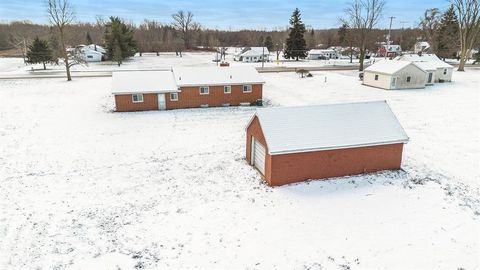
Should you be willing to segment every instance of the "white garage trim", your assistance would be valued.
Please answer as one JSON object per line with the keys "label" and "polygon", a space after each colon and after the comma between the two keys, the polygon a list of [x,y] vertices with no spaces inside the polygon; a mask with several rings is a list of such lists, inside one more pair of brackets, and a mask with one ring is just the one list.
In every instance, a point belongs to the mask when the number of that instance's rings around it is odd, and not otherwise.
{"label": "white garage trim", "polygon": [[253,137],[252,138],[252,144],[251,159],[252,165],[256,167],[262,174],[263,175],[265,175],[265,157],[266,153],[265,148],[260,142]]}

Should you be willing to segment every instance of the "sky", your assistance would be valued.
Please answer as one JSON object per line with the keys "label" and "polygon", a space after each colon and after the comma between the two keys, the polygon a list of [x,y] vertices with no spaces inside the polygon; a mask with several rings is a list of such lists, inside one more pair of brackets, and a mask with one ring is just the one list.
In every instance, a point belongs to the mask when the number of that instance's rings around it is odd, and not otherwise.
{"label": "sky", "polygon": [[[303,21],[308,28],[312,27],[316,29],[335,28],[339,26],[339,18],[343,16],[346,7],[350,0],[333,1],[319,0],[264,0],[260,1],[250,0],[169,0],[69,0],[76,14],[76,20],[84,22],[94,22],[96,17],[100,16],[105,18],[114,15],[137,24],[146,19],[154,19],[164,23],[171,23],[171,15],[179,10],[191,11],[194,15],[195,20],[206,27],[227,30],[249,29],[268,30],[287,27],[290,15],[296,6],[301,10]],[[379,24],[380,28],[387,28],[389,23],[389,17],[394,16],[392,28],[410,27],[417,25],[421,16],[426,9],[435,7],[445,10],[450,3],[446,0],[386,0],[384,15]],[[0,21],[27,20],[37,23],[48,23],[45,8],[45,0],[0,0]]]}

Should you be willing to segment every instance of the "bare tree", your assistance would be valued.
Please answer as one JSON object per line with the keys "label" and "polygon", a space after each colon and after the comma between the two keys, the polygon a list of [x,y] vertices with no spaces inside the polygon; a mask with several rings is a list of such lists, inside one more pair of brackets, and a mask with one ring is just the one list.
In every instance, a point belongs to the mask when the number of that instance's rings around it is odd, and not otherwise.
{"label": "bare tree", "polygon": [[467,56],[470,54],[480,30],[480,18],[479,14],[480,10],[480,4],[478,0],[452,0],[452,3],[456,11],[458,19],[459,26],[460,42],[460,63],[457,71],[464,71],[464,68],[466,61]]}
{"label": "bare tree", "polygon": [[48,3],[47,10],[48,16],[51,23],[53,25],[57,28],[60,37],[61,51],[61,55],[64,61],[67,77],[67,81],[72,81],[70,71],[71,64],[69,62],[69,56],[66,49],[65,36],[65,27],[72,23],[75,17],[74,13],[71,8],[69,4],[68,0],[48,0],[47,5]]}
{"label": "bare tree", "polygon": [[439,28],[440,28],[440,23],[441,13],[437,7],[432,9],[427,9],[424,13],[424,17],[420,20],[419,26],[423,32],[424,37],[429,44],[432,52],[436,53],[438,48],[437,44]]}
{"label": "bare tree", "polygon": [[385,4],[385,0],[353,0],[345,11],[347,18],[342,20],[343,22],[348,24],[354,30],[353,33],[358,36],[355,39],[360,52],[359,61],[359,71],[363,71],[364,67],[364,61],[366,53],[367,47],[367,40],[369,37],[373,28],[377,25],[382,15]]}
{"label": "bare tree", "polygon": [[184,42],[184,46],[187,50],[190,46],[190,33],[193,22],[193,13],[189,12],[191,11],[185,12],[181,10],[176,13],[172,15],[172,17],[174,21],[172,24],[175,29],[181,33],[181,38]]}

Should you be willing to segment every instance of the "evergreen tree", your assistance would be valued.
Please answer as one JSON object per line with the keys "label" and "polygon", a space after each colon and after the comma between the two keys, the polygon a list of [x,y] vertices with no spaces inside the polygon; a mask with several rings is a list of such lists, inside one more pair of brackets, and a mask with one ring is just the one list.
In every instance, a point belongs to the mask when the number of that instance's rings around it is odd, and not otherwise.
{"label": "evergreen tree", "polygon": [[120,66],[125,58],[134,56],[136,52],[136,43],[132,36],[134,32],[132,28],[126,25],[120,18],[116,17],[110,17],[110,22],[106,23],[104,37],[107,54],[107,58],[116,62]]}
{"label": "evergreen tree", "polygon": [[54,59],[52,54],[52,50],[50,49],[47,41],[39,39],[37,35],[32,44],[28,47],[28,51],[26,55],[27,60],[26,61],[27,63],[32,64],[42,63],[43,65],[44,71],[46,68],[46,63],[50,62],[54,62]]}
{"label": "evergreen tree", "polygon": [[274,50],[274,45],[272,39],[272,37],[271,36],[267,36],[264,43],[264,46],[267,47],[267,48],[270,52]]}
{"label": "evergreen tree", "polygon": [[343,46],[347,45],[348,25],[345,23],[343,23],[341,27],[338,30],[338,34],[337,32],[338,38],[339,45]]}
{"label": "evergreen tree", "polygon": [[286,41],[286,49],[284,53],[285,58],[290,59],[294,59],[298,61],[300,58],[304,59],[307,55],[306,46],[306,42],[304,37],[305,31],[305,26],[301,20],[300,10],[297,7],[293,12],[290,21],[289,35]]}
{"label": "evergreen tree", "polygon": [[86,37],[86,41],[87,45],[93,44],[94,43],[91,37],[89,32],[87,32]]}
{"label": "evergreen tree", "polygon": [[438,38],[437,42],[438,46],[437,51],[438,49],[438,56],[441,58],[454,57],[459,47],[458,39],[459,31],[458,21],[453,6],[450,7],[442,16],[440,23]]}

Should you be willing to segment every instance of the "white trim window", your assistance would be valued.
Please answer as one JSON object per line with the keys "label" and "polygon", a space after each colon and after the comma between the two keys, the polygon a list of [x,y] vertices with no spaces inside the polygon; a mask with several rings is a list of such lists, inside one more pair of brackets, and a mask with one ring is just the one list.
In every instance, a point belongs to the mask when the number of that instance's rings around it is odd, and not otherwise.
{"label": "white trim window", "polygon": [[407,76],[406,81],[408,83],[412,82],[411,81],[411,76]]}
{"label": "white trim window", "polygon": [[231,90],[232,92],[231,86],[224,86],[224,94],[231,94]]}
{"label": "white trim window", "polygon": [[375,79],[374,77],[375,81],[378,81],[379,77],[379,75],[375,74]]}
{"label": "white trim window", "polygon": [[170,93],[170,100],[173,101],[178,101],[178,93]]}
{"label": "white trim window", "polygon": [[243,92],[246,93],[251,93],[252,91],[252,85],[243,85]]}
{"label": "white trim window", "polygon": [[143,96],[143,94],[132,94],[132,102],[135,103],[142,103],[144,101]]}
{"label": "white trim window", "polygon": [[209,94],[209,87],[207,86],[201,86],[199,87],[200,95],[205,95]]}
{"label": "white trim window", "polygon": [[443,74],[446,75],[447,73],[447,69],[444,69]]}

